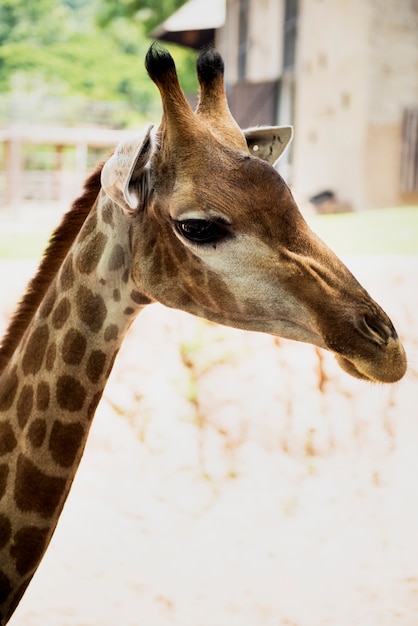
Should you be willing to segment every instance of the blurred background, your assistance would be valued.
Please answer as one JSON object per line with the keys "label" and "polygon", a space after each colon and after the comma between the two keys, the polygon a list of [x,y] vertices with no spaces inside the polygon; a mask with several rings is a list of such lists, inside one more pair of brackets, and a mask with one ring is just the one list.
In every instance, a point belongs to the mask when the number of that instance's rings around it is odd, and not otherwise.
{"label": "blurred background", "polygon": [[418,295],[418,6],[417,0],[128,0],[0,0],[0,305],[0,332],[4,329],[40,257],[51,230],[80,191],[87,173],[128,133],[160,118],[159,94],[144,70],[144,55],[152,40],[158,39],[172,51],[187,98],[196,104],[195,61],[200,49],[214,43],[224,56],[226,84],[231,110],[242,127],[263,124],[293,124],[295,140],[278,164],[311,227],[329,244],[388,313],[405,343],[410,365],[406,377],[397,385],[373,386],[342,374],[331,355],[306,345],[216,326],[158,305],[149,306],[135,322],[119,356],[95,418],[86,452],[50,549],[11,623],[15,626],[179,625],[184,626],[415,626],[418,622]]}

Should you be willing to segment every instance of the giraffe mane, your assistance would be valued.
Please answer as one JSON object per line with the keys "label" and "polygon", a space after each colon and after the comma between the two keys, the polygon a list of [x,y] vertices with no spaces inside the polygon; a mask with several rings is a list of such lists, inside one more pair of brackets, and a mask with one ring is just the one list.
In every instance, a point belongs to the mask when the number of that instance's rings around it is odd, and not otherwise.
{"label": "giraffe mane", "polygon": [[29,282],[27,288],[14,313],[0,345],[0,375],[6,367],[18,345],[29,323],[33,317],[51,283],[91,210],[101,188],[101,173],[104,162],[98,165],[94,171],[85,181],[82,195],[73,202],[69,211],[65,213],[60,223],[51,236],[36,273]]}

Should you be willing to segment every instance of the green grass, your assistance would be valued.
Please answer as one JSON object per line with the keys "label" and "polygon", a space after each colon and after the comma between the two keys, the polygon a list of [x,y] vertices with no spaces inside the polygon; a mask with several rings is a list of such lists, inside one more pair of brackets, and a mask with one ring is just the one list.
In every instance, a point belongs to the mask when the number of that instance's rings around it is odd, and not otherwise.
{"label": "green grass", "polygon": [[[418,254],[418,206],[365,211],[364,212],[312,216],[308,221],[312,228],[337,254],[346,255],[381,254]],[[47,231],[35,228],[28,232],[17,226],[14,230],[9,223],[7,228],[0,227],[0,258],[40,258],[50,235]]]}
{"label": "green grass", "polygon": [[337,254],[347,255],[380,254],[418,254],[418,206],[413,207],[404,207],[329,215],[317,215],[308,220],[311,227]]}

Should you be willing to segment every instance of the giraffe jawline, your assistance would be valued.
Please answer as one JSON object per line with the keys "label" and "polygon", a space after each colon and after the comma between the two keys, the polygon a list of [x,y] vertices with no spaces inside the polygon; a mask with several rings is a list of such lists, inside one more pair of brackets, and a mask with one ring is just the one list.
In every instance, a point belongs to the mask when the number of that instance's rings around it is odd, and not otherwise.
{"label": "giraffe jawline", "polygon": [[372,378],[368,376],[362,372],[356,367],[354,363],[347,358],[339,354],[335,354],[336,360],[341,369],[353,377],[359,379],[371,382],[376,382],[376,379]]}

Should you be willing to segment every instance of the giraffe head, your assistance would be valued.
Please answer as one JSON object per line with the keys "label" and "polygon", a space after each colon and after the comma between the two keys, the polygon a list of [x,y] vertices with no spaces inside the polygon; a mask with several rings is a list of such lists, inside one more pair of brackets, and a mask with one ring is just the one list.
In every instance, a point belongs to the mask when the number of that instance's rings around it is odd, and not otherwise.
{"label": "giraffe head", "polygon": [[406,372],[406,356],[391,321],[329,248],[310,230],[298,209],[288,187],[275,168],[274,163],[291,138],[291,128],[256,128],[242,131],[231,116],[225,95],[222,58],[214,51],[204,52],[196,63],[201,95],[196,111],[192,110],[181,89],[172,57],[165,51],[152,46],[147,55],[146,66],[150,76],[160,90],[163,114],[159,128],[149,126],[141,135],[121,144],[102,169],[102,187],[130,221],[134,264],[132,274],[138,288],[152,299],[219,323],[310,343],[333,352],[342,368],[353,376],[371,381],[396,382]]}

